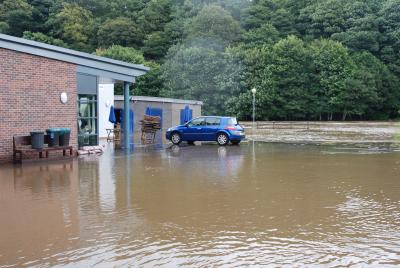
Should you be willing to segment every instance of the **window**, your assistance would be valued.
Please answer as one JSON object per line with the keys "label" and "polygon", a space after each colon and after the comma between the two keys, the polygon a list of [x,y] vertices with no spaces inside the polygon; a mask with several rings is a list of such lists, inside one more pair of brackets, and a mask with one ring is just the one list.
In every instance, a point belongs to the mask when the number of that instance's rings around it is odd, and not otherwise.
{"label": "window", "polygon": [[204,118],[195,118],[197,119],[193,119],[189,124],[189,126],[201,126],[205,125],[205,121]]}
{"label": "window", "polygon": [[228,125],[238,125],[237,120],[236,118],[229,118],[228,121]]}
{"label": "window", "polygon": [[209,126],[219,126],[220,124],[221,119],[219,118],[213,117],[209,117],[211,118],[206,118],[206,125]]}
{"label": "window", "polygon": [[97,100],[96,95],[78,95],[78,138],[78,143],[80,147],[87,145],[98,145],[97,115]]}

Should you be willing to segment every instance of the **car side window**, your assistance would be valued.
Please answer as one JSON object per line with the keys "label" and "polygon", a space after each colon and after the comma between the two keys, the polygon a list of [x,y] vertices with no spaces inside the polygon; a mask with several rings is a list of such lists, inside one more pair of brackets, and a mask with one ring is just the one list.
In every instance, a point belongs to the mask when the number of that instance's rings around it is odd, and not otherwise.
{"label": "car side window", "polygon": [[205,125],[205,121],[204,118],[195,118],[197,119],[193,119],[189,124],[189,126],[200,126]]}
{"label": "car side window", "polygon": [[209,126],[219,126],[221,121],[221,119],[219,118],[209,117],[211,118],[206,118],[206,125]]}

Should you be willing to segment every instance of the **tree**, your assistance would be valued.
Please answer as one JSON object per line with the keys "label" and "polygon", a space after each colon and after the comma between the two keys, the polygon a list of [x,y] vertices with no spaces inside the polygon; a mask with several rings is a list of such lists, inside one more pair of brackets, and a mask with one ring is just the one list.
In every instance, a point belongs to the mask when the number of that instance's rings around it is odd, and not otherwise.
{"label": "tree", "polygon": [[159,60],[164,57],[169,48],[174,42],[173,40],[177,38],[180,34],[175,30],[178,29],[176,22],[174,24],[173,18],[174,6],[171,0],[151,0],[139,13],[138,22],[139,26],[144,31],[145,35],[142,50],[148,59]]}
{"label": "tree", "polygon": [[131,20],[127,18],[121,17],[110,19],[106,20],[99,28],[97,35],[98,44],[102,47],[107,47],[113,45],[129,46],[139,48],[142,43],[143,35],[136,24]]}
{"label": "tree", "polygon": [[216,1],[210,1],[211,3],[214,2],[229,12],[236,21],[240,21],[241,18],[244,12],[251,2],[246,0],[218,0]]}
{"label": "tree", "polygon": [[90,50],[91,46],[90,45],[91,38],[93,35],[93,28],[94,20],[91,12],[87,10],[76,4],[64,4],[64,5],[61,11],[51,16],[48,22],[52,30],[50,31],[51,35],[62,40],[71,45],[72,48],[77,49],[86,50]]}
{"label": "tree", "polygon": [[171,21],[171,9],[172,5],[171,0],[150,0],[145,7],[141,10],[139,14],[138,23],[141,29],[147,34],[157,31],[160,31],[164,29],[165,24]]}
{"label": "tree", "polygon": [[381,57],[388,65],[390,69],[400,76],[400,36],[399,32],[400,26],[400,2],[397,0],[387,0],[383,5],[383,6],[379,13],[381,19],[379,27],[382,32],[384,37],[382,42]]}
{"label": "tree", "polygon": [[49,18],[51,8],[53,7],[54,3],[54,1],[50,0],[29,0],[30,5],[33,7],[32,14],[32,24],[30,28],[32,32],[47,32],[48,30],[46,26],[46,23]]}
{"label": "tree", "polygon": [[358,98],[357,93],[361,88],[361,86],[358,80],[355,76],[356,66],[349,53],[347,48],[337,42],[323,39],[315,41],[311,44],[311,48],[313,51],[313,60],[318,77],[318,88],[317,95],[320,102],[321,113],[326,113],[328,120],[332,120],[335,113],[341,114],[343,119],[345,119],[347,115],[358,114],[364,112],[357,109],[353,102],[354,98]]}
{"label": "tree", "polygon": [[161,59],[167,52],[170,44],[169,43],[170,41],[168,37],[165,32],[161,31],[157,31],[147,35],[143,45],[142,50],[144,54],[147,58],[154,59]]}
{"label": "tree", "polygon": [[352,55],[353,60],[357,63],[358,77],[362,84],[362,89],[366,94],[363,103],[359,100],[355,100],[355,106],[364,105],[366,117],[376,119],[386,119],[397,116],[397,112],[400,107],[400,86],[399,81],[381,61],[370,53],[366,52],[356,53]]}
{"label": "tree", "polygon": [[256,46],[272,45],[276,43],[279,39],[279,33],[275,27],[270,24],[265,24],[258,28],[252,29],[244,34],[243,37],[243,45],[249,48],[258,47]]}
{"label": "tree", "polygon": [[[266,52],[264,47],[263,67],[261,69],[258,87],[261,93],[265,95],[263,105],[269,109],[268,117],[283,119],[291,119],[308,118],[313,115],[312,82],[313,67],[311,64],[311,56],[303,41],[293,36],[289,37],[278,42],[271,48],[270,52]],[[257,83],[250,86],[257,87]]]}
{"label": "tree", "polygon": [[150,71],[145,75],[138,78],[135,85],[134,86],[134,94],[137,95],[150,96],[154,96],[156,97],[161,96],[164,87],[163,84],[161,69],[161,66],[157,63],[150,61],[148,61],[144,64],[149,67],[150,67]]}
{"label": "tree", "polygon": [[96,55],[110,58],[127,62],[137,64],[142,64],[146,61],[145,60],[142,53],[138,50],[135,49],[131,47],[125,47],[117,45],[112,45],[112,46],[106,49],[97,49],[96,51]]}
{"label": "tree", "polygon": [[29,30],[31,26],[32,22],[32,12],[33,8],[24,0],[4,0],[0,5],[0,21],[3,21],[1,28],[1,31],[13,35],[18,36],[22,36],[22,34],[25,30]]}
{"label": "tree", "polygon": [[257,89],[257,106],[258,116],[263,119],[283,119],[290,120],[312,118],[315,114],[315,103],[314,94],[315,79],[313,75],[314,71],[312,63],[311,53],[303,41],[293,36],[281,40],[272,46],[265,46],[248,50],[241,52],[244,56],[246,89],[234,100],[238,102],[235,112],[241,117],[250,118],[251,109],[245,109],[248,113],[243,113],[240,106],[246,107],[246,102],[250,106],[251,96],[250,89],[254,87]]}
{"label": "tree", "polygon": [[9,25],[5,22],[0,21],[0,33],[7,33],[9,29]]}
{"label": "tree", "polygon": [[28,14],[32,14],[32,8],[26,0],[4,0],[0,2],[0,19],[1,21],[5,21],[9,12],[16,11],[22,11]]}
{"label": "tree", "polygon": [[305,28],[305,33],[309,34],[316,38],[322,37],[326,38],[336,34],[345,32],[349,30],[356,31],[360,30],[365,31],[370,31],[374,32],[377,30],[376,19],[376,6],[371,4],[366,1],[354,0],[356,1],[336,0],[325,0],[321,1],[317,1],[314,3],[303,8],[300,12],[299,20],[303,23],[303,28]]}
{"label": "tree", "polygon": [[259,28],[266,24],[270,24],[277,29],[281,37],[285,37],[292,34],[297,34],[297,31],[295,27],[295,19],[294,15],[285,7],[285,1],[261,0],[255,0],[257,1],[252,1],[250,5],[246,10],[242,16],[242,23],[245,28],[249,30]]}
{"label": "tree", "polygon": [[270,22],[273,13],[278,7],[277,3],[272,0],[256,0],[251,2],[253,3],[247,8],[242,16],[242,24],[244,28],[248,30],[261,27],[263,25]]}
{"label": "tree", "polygon": [[[138,77],[136,82],[131,88],[131,93],[136,95],[159,96],[160,92],[162,89],[162,83],[160,71],[160,65],[154,62],[149,61],[145,61],[142,52],[133,48],[129,47],[125,47],[114,45],[106,49],[96,49],[96,55],[111,58],[113,59],[135,64],[143,64],[146,66],[150,67],[150,71],[146,74],[142,76]],[[116,94],[122,94],[122,86],[117,84],[115,90]]]}
{"label": "tree", "polygon": [[25,31],[23,34],[23,38],[36,41],[45,43],[57,46],[68,48],[68,45],[63,41],[62,40],[51,37],[39,32],[35,32]]}
{"label": "tree", "polygon": [[6,22],[8,26],[8,29],[6,33],[9,34],[16,36],[22,36],[23,32],[28,29],[30,29],[32,22],[32,13],[21,10],[15,10],[8,12],[6,18]]}
{"label": "tree", "polygon": [[216,44],[219,44],[223,47],[227,46],[239,40],[242,34],[242,30],[238,22],[234,20],[229,13],[219,6],[213,5],[207,5],[201,10],[197,16],[193,18],[192,22],[190,23],[186,29],[187,41],[195,43],[205,39],[207,43],[212,42]]}
{"label": "tree", "polygon": [[178,98],[200,100],[204,102],[203,111],[206,114],[221,114],[225,113],[225,103],[229,97],[239,94],[240,84],[240,75],[242,67],[240,61],[231,54],[202,47],[191,47],[183,45],[178,45],[171,48],[168,53],[166,61],[162,67],[162,77],[164,81],[165,90],[162,93],[163,95]]}

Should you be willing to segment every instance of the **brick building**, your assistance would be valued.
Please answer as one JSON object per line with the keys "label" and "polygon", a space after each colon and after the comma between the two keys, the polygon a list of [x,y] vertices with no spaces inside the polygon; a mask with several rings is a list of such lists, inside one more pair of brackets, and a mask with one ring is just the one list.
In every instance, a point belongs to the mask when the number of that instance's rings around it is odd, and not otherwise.
{"label": "brick building", "polygon": [[[129,84],[135,82],[135,77],[145,74],[150,69],[142,65],[131,64],[89,54],[11,36],[0,34],[0,162],[10,161],[12,157],[12,135],[28,135],[33,130],[45,130],[50,127],[67,127],[71,129],[71,143],[76,148],[85,140],[89,140],[89,144],[98,144],[98,85],[101,80],[124,81],[124,91],[126,99],[125,105],[129,108]],[[61,101],[60,97],[62,93],[68,97],[65,103]],[[130,141],[126,140],[126,145]]]}

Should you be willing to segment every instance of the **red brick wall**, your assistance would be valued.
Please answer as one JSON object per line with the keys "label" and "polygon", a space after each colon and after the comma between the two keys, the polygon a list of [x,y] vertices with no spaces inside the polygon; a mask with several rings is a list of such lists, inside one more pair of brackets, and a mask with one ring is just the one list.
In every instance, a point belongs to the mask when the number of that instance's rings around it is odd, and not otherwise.
{"label": "red brick wall", "polygon": [[[12,139],[13,135],[29,135],[30,130],[45,130],[50,127],[66,127],[71,128],[71,142],[73,146],[77,147],[77,113],[76,102],[77,98],[76,79],[76,65],[64,62],[18,52],[0,48],[0,162],[12,161]],[[68,96],[68,101],[65,105],[60,102],[60,94],[65,91]]]}

